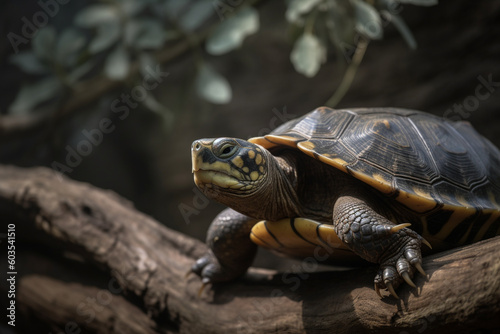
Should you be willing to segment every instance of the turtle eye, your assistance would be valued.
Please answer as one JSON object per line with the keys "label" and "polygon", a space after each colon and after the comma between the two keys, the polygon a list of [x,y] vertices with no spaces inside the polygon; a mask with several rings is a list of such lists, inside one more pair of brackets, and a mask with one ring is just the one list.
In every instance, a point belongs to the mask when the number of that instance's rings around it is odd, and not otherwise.
{"label": "turtle eye", "polygon": [[229,143],[227,143],[223,145],[219,151],[219,158],[223,158],[223,159],[231,157],[236,151],[237,150],[237,146]]}

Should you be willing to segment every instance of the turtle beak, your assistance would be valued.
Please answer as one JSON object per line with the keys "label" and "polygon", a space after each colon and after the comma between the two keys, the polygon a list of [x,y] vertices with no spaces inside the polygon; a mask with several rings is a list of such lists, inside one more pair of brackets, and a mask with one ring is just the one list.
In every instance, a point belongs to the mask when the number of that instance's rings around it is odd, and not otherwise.
{"label": "turtle beak", "polygon": [[214,139],[201,139],[193,142],[191,147],[192,165],[192,173],[196,172],[196,171],[200,170],[200,166],[201,164],[202,166],[203,160],[201,156],[202,152],[206,149],[210,149],[212,143]]}

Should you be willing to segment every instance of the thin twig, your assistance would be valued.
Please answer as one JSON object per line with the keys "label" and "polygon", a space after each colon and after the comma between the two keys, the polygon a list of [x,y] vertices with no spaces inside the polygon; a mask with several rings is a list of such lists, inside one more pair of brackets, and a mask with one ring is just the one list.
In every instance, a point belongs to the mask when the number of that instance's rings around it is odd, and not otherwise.
{"label": "thin twig", "polygon": [[364,56],[369,43],[368,39],[360,39],[360,40],[357,46],[351,62],[345,73],[341,82],[339,86],[325,104],[325,105],[333,108],[340,102],[347,92],[351,85],[356,75],[359,66]]}

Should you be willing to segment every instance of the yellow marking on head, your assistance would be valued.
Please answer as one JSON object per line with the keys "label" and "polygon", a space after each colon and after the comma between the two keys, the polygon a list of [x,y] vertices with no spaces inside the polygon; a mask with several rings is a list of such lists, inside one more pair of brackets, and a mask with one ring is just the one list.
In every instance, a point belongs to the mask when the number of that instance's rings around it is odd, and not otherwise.
{"label": "yellow marking on head", "polygon": [[249,150],[248,153],[248,155],[250,159],[254,159],[255,157],[255,151],[251,150]]}
{"label": "yellow marking on head", "polygon": [[232,161],[233,164],[239,168],[242,168],[244,166],[244,162],[242,158],[240,156],[236,156]]}
{"label": "yellow marking on head", "polygon": [[197,156],[195,159],[193,156],[193,171],[204,170],[219,171],[236,177],[240,177],[240,173],[236,170],[231,167],[231,165],[226,162],[220,161],[216,161],[212,163],[204,162],[200,156]]}
{"label": "yellow marking on head", "polygon": [[249,168],[248,167],[244,167],[242,168],[243,172],[248,173],[249,173]]}
{"label": "yellow marking on head", "polygon": [[256,181],[259,177],[260,176],[259,172],[255,171],[254,171],[250,173],[250,177],[252,181]]}
{"label": "yellow marking on head", "polygon": [[203,187],[203,185],[208,186],[213,184],[223,188],[238,188],[241,186],[240,182],[236,179],[225,174],[217,172],[211,171],[201,170],[194,172],[194,180],[197,185]]}
{"label": "yellow marking on head", "polygon": [[255,159],[256,164],[259,165],[262,163],[263,158],[261,154],[257,154],[256,158]]}

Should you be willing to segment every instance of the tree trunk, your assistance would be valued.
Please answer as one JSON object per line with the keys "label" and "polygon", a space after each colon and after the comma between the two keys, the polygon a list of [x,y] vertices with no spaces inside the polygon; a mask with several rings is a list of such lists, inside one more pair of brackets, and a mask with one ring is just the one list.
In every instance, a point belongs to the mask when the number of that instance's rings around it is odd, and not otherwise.
{"label": "tree trunk", "polygon": [[[479,330],[491,331],[500,330],[500,237],[426,257],[423,266],[428,274],[428,280],[421,275],[415,277],[416,289],[405,286],[398,290],[401,299],[397,300],[386,293],[381,300],[372,288],[376,266],[345,271],[308,272],[317,265],[314,261],[303,261],[297,273],[280,273],[268,270],[251,268],[248,274],[234,282],[209,286],[198,297],[201,281],[194,275],[185,277],[193,261],[207,249],[204,244],[163,226],[151,218],[135,210],[132,205],[112,192],[98,189],[87,184],[69,180],[45,168],[24,169],[2,165],[0,169],[0,214],[2,218],[2,233],[15,224],[16,264],[12,271],[16,271],[16,330],[20,332],[83,333],[265,333],[276,332],[299,333],[367,333],[376,330],[391,333],[412,332],[436,333],[453,330],[471,332]],[[11,302],[2,297],[4,311]],[[6,260],[2,259],[2,268],[7,268]],[[8,295],[2,284],[2,296]],[[10,320],[4,316],[3,323]]]}

